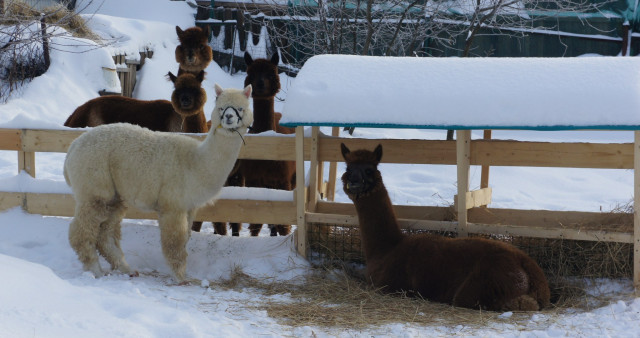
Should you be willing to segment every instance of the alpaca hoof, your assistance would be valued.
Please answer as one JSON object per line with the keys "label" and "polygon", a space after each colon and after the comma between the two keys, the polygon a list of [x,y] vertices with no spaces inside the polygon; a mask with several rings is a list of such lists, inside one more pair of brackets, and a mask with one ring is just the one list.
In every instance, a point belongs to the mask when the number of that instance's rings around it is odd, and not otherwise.
{"label": "alpaca hoof", "polygon": [[239,232],[232,232],[232,236],[239,237]]}
{"label": "alpaca hoof", "polygon": [[131,273],[129,273],[129,277],[139,277],[139,273],[138,271],[134,271]]}
{"label": "alpaca hoof", "polygon": [[98,263],[94,264],[90,265],[92,266],[86,267],[85,266],[85,271],[87,271],[93,274],[95,278],[99,278],[106,275],[104,271],[103,271]]}

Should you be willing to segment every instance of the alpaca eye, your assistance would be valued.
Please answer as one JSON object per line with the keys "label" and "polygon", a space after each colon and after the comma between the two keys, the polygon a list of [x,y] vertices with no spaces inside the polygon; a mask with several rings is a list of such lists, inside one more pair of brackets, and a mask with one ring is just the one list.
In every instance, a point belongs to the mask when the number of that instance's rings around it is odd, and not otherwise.
{"label": "alpaca eye", "polygon": [[366,169],[365,172],[367,175],[371,175],[373,174],[373,170],[371,169]]}
{"label": "alpaca eye", "polygon": [[239,112],[243,112],[243,108],[241,107],[239,108],[238,109]]}

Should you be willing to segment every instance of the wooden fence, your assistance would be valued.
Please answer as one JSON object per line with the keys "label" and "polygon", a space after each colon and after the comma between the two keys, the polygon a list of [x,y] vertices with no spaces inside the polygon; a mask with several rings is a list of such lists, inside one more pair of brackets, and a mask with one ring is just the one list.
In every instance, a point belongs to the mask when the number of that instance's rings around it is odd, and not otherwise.
{"label": "wooden fence", "polygon": [[[254,223],[297,224],[296,238],[298,251],[304,255],[308,255],[307,223],[321,223],[353,226],[357,225],[357,216],[352,203],[333,203],[336,175],[336,162],[342,161],[339,144],[343,142],[351,149],[371,149],[381,143],[386,151],[382,162],[389,163],[457,165],[458,191],[455,209],[455,218],[451,220],[449,207],[394,205],[401,226],[406,228],[457,232],[461,237],[472,233],[575,240],[634,243],[634,286],[640,286],[640,218],[630,213],[586,212],[487,208],[492,192],[488,185],[488,173],[484,175],[480,190],[469,191],[469,169],[471,165],[481,165],[488,172],[489,166],[502,166],[634,169],[635,186],[634,210],[640,210],[640,132],[635,131],[635,143],[557,143],[512,141],[484,139],[472,140],[470,130],[458,131],[456,141],[389,139],[338,138],[338,128],[333,129],[333,136],[320,134],[318,127],[313,127],[310,137],[304,137],[303,127],[297,127],[295,136],[263,136],[247,135],[239,157],[243,159],[281,160],[297,160],[297,187],[292,201],[246,200],[220,200],[213,206],[200,209],[197,220]],[[16,151],[18,155],[18,168],[35,177],[36,152],[65,152],[72,141],[84,131],[63,130],[0,129],[0,150]],[[74,204],[71,194],[50,194],[15,192],[0,192],[0,211],[21,205],[27,212],[55,216],[72,216]],[[126,218],[155,219],[156,215],[131,209],[127,213]],[[330,163],[328,184],[324,184],[324,162]],[[309,183],[305,188],[305,161],[309,161]]]}
{"label": "wooden fence", "polygon": [[[632,213],[590,212],[487,208],[492,198],[488,172],[490,166],[546,167],[617,169],[634,169],[635,187],[634,211],[640,209],[640,132],[636,132],[635,143],[616,143],[608,144],[586,143],[559,143],[492,140],[488,134],[483,139],[471,140],[471,130],[457,131],[456,141],[343,138],[321,135],[316,127],[312,127],[311,139],[302,141],[303,127],[296,127],[296,151],[298,163],[298,179],[303,168],[300,164],[303,158],[310,158],[309,191],[307,196],[297,195],[298,221],[298,248],[300,252],[307,253],[306,223],[334,224],[346,226],[357,225],[357,215],[353,203],[338,203],[330,201],[335,180],[335,166],[331,167],[327,194],[330,200],[321,200],[316,189],[323,180],[323,163],[341,161],[340,142],[344,143],[351,149],[373,149],[381,143],[386,151],[382,163],[429,164],[456,165],[458,193],[455,199],[455,220],[451,219],[450,207],[393,205],[401,227],[413,230],[429,230],[454,232],[461,236],[466,236],[471,233],[558,239],[630,243],[634,244],[633,271],[634,286],[640,287],[640,219]],[[483,166],[481,189],[469,192],[469,170],[471,165]],[[332,135],[339,135],[335,127]]]}
{"label": "wooden fence", "polygon": [[146,58],[151,58],[153,55],[153,51],[149,50],[139,52],[139,57],[123,54],[114,55],[113,58],[116,66],[115,71],[121,86],[121,92],[115,92],[101,91],[99,95],[120,95],[128,97],[133,97],[133,91],[135,88],[137,77],[137,72],[144,64]]}
{"label": "wooden fence", "polygon": [[[198,211],[196,219],[204,221],[238,222],[251,223],[296,224],[296,208],[294,200],[289,201],[253,200],[219,200],[214,206],[202,208]],[[0,150],[18,151],[18,170],[24,170],[32,176],[36,177],[35,165],[37,152],[50,152],[65,153],[72,141],[84,132],[80,130],[44,130],[22,129],[0,129]],[[75,203],[71,194],[49,193],[45,194],[26,192],[0,192],[0,211],[21,205],[27,212],[39,214],[57,216],[73,216]],[[246,144],[240,152],[240,158],[279,160],[295,160],[294,150],[295,142],[293,137],[277,137],[248,135],[244,137]],[[154,213],[143,212],[132,208],[127,211],[126,218],[137,219],[157,219]],[[204,135],[192,135],[192,137],[203,139]]]}

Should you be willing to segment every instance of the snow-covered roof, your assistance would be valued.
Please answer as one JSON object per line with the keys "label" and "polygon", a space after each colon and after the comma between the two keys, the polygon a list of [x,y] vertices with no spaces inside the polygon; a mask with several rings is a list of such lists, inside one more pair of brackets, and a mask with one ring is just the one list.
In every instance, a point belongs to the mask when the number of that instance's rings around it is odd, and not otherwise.
{"label": "snow-covered roof", "polygon": [[602,129],[640,130],[640,59],[631,57],[527,58],[436,58],[321,55],[310,58],[302,68],[288,92],[281,123],[289,126],[302,125],[407,128],[454,129],[522,129],[545,130]]}

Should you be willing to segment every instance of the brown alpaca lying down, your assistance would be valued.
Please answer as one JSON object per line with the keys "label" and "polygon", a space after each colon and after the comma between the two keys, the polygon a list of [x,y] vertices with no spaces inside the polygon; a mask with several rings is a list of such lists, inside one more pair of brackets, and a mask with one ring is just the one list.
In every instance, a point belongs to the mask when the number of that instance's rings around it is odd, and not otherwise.
{"label": "brown alpaca lying down", "polygon": [[90,100],[80,106],[69,116],[64,125],[70,127],[78,128],[83,127],[94,127],[99,125],[123,122],[134,124],[156,131],[203,133],[208,131],[203,109],[206,101],[206,93],[200,85],[204,78],[204,70],[196,76],[186,73],[178,77],[169,72],[169,77],[174,84],[174,90],[171,101],[163,100],[146,101],[116,95],[104,96]]}
{"label": "brown alpaca lying down", "polygon": [[382,148],[380,144],[374,151],[361,150],[351,151],[342,143],[342,153],[348,167],[342,177],[344,191],[354,203],[357,211],[367,267],[367,276],[376,287],[380,287],[387,292],[406,291],[418,294],[426,299],[461,307],[499,311],[524,310],[538,310],[549,305],[550,292],[547,281],[540,267],[524,252],[504,242],[478,238],[448,238],[427,234],[407,236],[401,232],[387,192],[377,167],[382,157]]}

